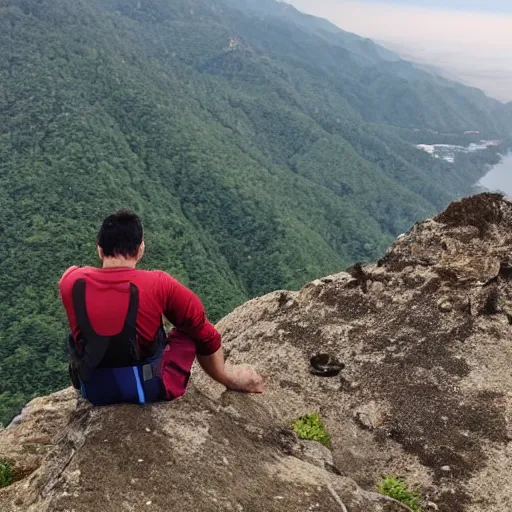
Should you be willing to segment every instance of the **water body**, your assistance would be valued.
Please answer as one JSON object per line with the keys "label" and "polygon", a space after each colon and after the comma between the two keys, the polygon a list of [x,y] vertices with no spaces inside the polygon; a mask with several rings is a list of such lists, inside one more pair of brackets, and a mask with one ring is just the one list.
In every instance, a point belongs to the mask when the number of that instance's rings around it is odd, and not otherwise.
{"label": "water body", "polygon": [[501,162],[495,166],[476,184],[492,191],[500,191],[504,193],[508,196],[512,196],[512,153],[509,153],[503,157]]}

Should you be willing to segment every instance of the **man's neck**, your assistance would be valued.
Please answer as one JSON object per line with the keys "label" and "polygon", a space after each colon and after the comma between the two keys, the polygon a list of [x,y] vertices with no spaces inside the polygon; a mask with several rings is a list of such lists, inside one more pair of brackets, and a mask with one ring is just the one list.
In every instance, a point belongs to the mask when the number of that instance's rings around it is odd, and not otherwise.
{"label": "man's neck", "polygon": [[121,257],[105,257],[102,262],[102,266],[104,269],[109,268],[131,268],[135,269],[138,260],[134,259]]}

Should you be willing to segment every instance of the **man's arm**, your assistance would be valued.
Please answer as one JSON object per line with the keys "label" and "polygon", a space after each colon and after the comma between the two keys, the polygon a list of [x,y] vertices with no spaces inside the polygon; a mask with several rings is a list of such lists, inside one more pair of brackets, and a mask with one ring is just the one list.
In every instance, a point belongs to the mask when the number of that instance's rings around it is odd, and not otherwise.
{"label": "man's arm", "polygon": [[208,356],[218,351],[221,346],[221,335],[207,319],[204,307],[200,299],[189,289],[168,274],[161,272],[162,295],[164,306],[164,314],[169,321],[173,324],[176,329],[185,334],[195,341],[198,354]]}
{"label": "man's arm", "polygon": [[187,335],[195,341],[198,361],[205,372],[214,380],[231,389],[250,392],[263,392],[264,388],[263,379],[252,369],[241,367],[231,367],[226,370],[220,334],[208,320],[202,302],[193,292],[166,273],[162,273],[162,279],[165,309],[165,316],[177,329]]}

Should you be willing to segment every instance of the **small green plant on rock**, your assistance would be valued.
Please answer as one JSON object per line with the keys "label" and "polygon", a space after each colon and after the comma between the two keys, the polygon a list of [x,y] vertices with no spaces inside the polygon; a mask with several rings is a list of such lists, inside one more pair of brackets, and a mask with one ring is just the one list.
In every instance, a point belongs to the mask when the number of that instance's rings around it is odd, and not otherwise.
{"label": "small green plant on rock", "polygon": [[12,483],[14,479],[13,468],[13,463],[6,459],[0,459],[0,488],[6,487]]}
{"label": "small green plant on rock", "polygon": [[326,430],[320,417],[317,413],[309,413],[293,421],[292,426],[294,430],[300,439],[311,440],[317,441],[327,447],[330,447],[330,437]]}
{"label": "small green plant on rock", "polygon": [[420,497],[418,493],[409,489],[405,481],[399,478],[392,476],[386,476],[381,482],[378,488],[379,493],[392,498],[406,505],[415,512],[421,512],[420,503]]}

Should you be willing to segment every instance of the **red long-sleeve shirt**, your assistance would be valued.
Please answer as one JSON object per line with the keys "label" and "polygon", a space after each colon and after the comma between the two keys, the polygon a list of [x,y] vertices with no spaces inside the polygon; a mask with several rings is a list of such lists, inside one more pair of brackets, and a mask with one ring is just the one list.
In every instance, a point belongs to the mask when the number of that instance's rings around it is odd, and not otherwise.
{"label": "red long-sleeve shirt", "polygon": [[211,355],[221,347],[221,336],[212,324],[207,320],[203,304],[194,293],[165,272],[139,270],[126,267],[109,268],[75,267],[68,268],[59,282],[60,293],[74,338],[78,338],[79,331],[73,306],[72,291],[74,283],[79,279],[86,280],[86,306],[89,319],[95,332],[104,336],[112,336],[121,332],[127,315],[131,282],[137,287],[139,292],[139,306],[136,325],[139,343],[142,350],[153,342],[161,323],[163,315],[180,331],[186,334],[196,342],[197,352],[202,355]]}

